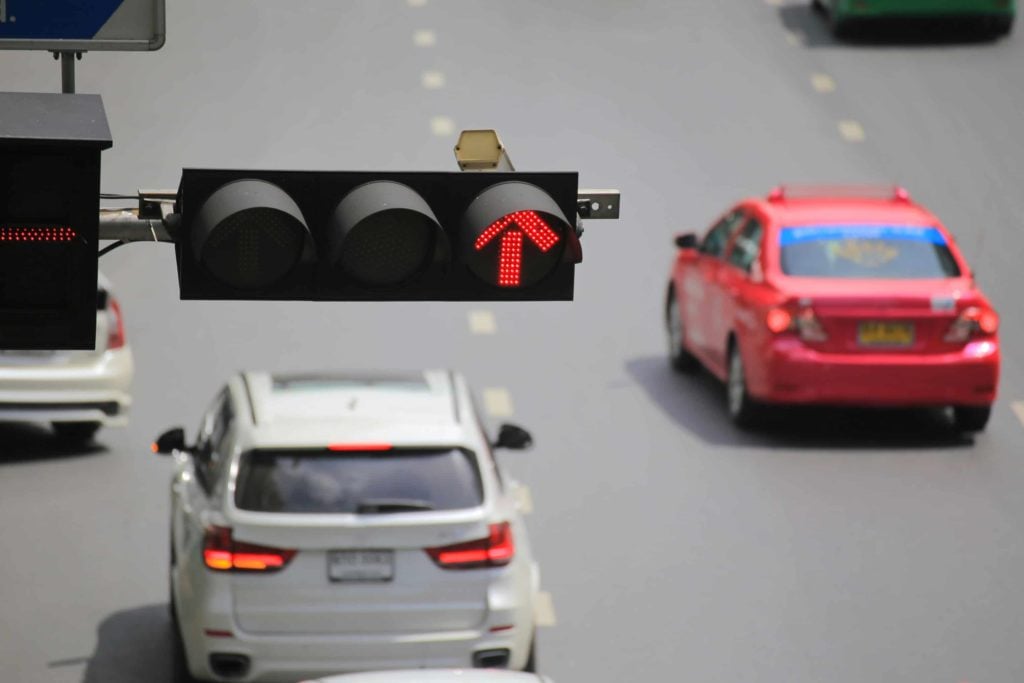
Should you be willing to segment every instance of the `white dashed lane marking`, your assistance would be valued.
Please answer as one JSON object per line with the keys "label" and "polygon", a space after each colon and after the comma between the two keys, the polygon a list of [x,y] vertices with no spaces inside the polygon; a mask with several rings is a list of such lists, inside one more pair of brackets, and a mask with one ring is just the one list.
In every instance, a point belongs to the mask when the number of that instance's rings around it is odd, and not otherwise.
{"label": "white dashed lane marking", "polygon": [[413,44],[417,47],[432,47],[436,45],[437,39],[435,32],[428,29],[421,29],[414,32],[413,37]]}
{"label": "white dashed lane marking", "polygon": [[811,75],[811,81],[813,89],[820,93],[833,93],[836,89],[836,83],[829,75],[821,73],[816,73]]}
{"label": "white dashed lane marking", "polygon": [[843,120],[838,123],[838,128],[840,136],[847,142],[856,143],[863,142],[867,136],[861,124],[853,120]]}
{"label": "white dashed lane marking", "polygon": [[552,627],[556,625],[556,617],[552,597],[550,593],[545,591],[541,591],[536,594],[534,605],[534,611],[535,623],[537,627]]}
{"label": "white dashed lane marking", "polygon": [[514,410],[511,397],[506,389],[499,387],[493,388],[485,388],[483,392],[483,396],[485,408],[490,416],[497,418],[505,418],[513,416]]}
{"label": "white dashed lane marking", "polygon": [[442,88],[445,84],[445,77],[443,72],[430,70],[423,73],[421,77],[421,83],[424,88],[428,90],[436,90]]}
{"label": "white dashed lane marking", "polygon": [[455,131],[455,124],[453,120],[446,116],[436,116],[431,119],[430,124],[432,133],[436,136],[443,137],[450,137]]}
{"label": "white dashed lane marking", "polygon": [[806,37],[802,32],[790,30],[785,31],[785,36],[787,43],[794,47],[798,47],[803,46],[806,42]]}
{"label": "white dashed lane marking", "polygon": [[407,6],[416,8],[423,7],[427,4],[428,0],[407,0]]}
{"label": "white dashed lane marking", "polygon": [[1011,408],[1017,417],[1020,422],[1024,425],[1024,401],[1016,401],[1011,404]]}
{"label": "white dashed lane marking", "polygon": [[495,334],[497,330],[496,319],[492,311],[486,310],[473,310],[468,313],[468,322],[471,333],[476,334]]}

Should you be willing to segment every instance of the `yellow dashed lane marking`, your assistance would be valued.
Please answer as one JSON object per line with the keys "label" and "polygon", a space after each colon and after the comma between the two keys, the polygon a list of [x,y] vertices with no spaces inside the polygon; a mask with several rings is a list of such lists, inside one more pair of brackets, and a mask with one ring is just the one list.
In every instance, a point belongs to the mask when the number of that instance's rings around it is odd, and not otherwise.
{"label": "yellow dashed lane marking", "polygon": [[794,47],[799,47],[804,45],[806,41],[805,35],[801,32],[797,31],[787,30],[785,36],[787,43]]}
{"label": "yellow dashed lane marking", "polygon": [[532,513],[534,509],[532,495],[530,488],[523,484],[518,484],[515,490],[515,496],[516,504],[522,514],[527,515]]}
{"label": "yellow dashed lane marking", "polygon": [[476,334],[495,334],[497,330],[496,319],[493,313],[488,310],[473,310],[468,313],[468,322],[471,333]]}
{"label": "yellow dashed lane marking", "polygon": [[843,120],[838,123],[838,128],[840,136],[847,142],[856,143],[863,142],[867,136],[861,124],[853,120]]}
{"label": "yellow dashed lane marking", "polygon": [[421,77],[421,83],[424,88],[430,90],[436,90],[442,88],[445,84],[445,77],[443,72],[430,70],[423,73]]}
{"label": "yellow dashed lane marking", "polygon": [[414,32],[413,37],[413,44],[417,47],[432,47],[436,45],[437,39],[435,32],[428,29],[421,29]]}
{"label": "yellow dashed lane marking", "polygon": [[514,412],[511,396],[507,390],[499,387],[487,388],[483,391],[484,404],[487,411],[492,417],[501,418],[506,418],[512,416]]}
{"label": "yellow dashed lane marking", "polygon": [[456,126],[453,120],[446,116],[436,116],[431,119],[430,123],[431,131],[435,136],[446,137],[453,135]]}
{"label": "yellow dashed lane marking", "polygon": [[816,73],[811,76],[812,87],[819,93],[833,93],[836,89],[836,83],[829,75],[821,73]]}
{"label": "yellow dashed lane marking", "polygon": [[1024,401],[1016,401],[1011,404],[1011,408],[1017,417],[1020,422],[1024,425]]}
{"label": "yellow dashed lane marking", "polygon": [[534,608],[535,623],[537,627],[552,627],[556,625],[556,617],[552,598],[551,594],[545,591],[539,591],[535,597]]}

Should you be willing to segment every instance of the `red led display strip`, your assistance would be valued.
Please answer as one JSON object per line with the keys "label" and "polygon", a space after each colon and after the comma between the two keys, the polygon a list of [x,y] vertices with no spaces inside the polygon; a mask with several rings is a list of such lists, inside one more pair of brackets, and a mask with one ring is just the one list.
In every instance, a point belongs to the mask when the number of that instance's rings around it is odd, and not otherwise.
{"label": "red led display strip", "polygon": [[[550,250],[559,240],[559,236],[537,212],[528,210],[514,212],[505,216],[491,224],[479,235],[474,244],[476,251],[484,249],[491,241],[501,234],[498,268],[498,285],[505,287],[519,287],[521,282],[523,243],[524,234],[543,252]],[[515,228],[507,229],[514,224]]]}
{"label": "red led display strip", "polygon": [[47,225],[43,226],[0,226],[0,242],[33,243],[71,242],[78,236],[73,228],[66,226]]}

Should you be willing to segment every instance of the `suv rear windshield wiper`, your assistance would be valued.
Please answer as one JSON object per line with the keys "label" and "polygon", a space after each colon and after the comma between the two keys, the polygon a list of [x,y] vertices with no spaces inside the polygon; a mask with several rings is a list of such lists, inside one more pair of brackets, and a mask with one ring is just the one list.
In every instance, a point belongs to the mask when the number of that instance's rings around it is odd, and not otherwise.
{"label": "suv rear windshield wiper", "polygon": [[360,501],[356,507],[356,512],[362,514],[387,513],[392,513],[414,511],[428,511],[434,509],[434,505],[428,501],[413,499],[391,498],[379,498],[377,499],[368,499]]}

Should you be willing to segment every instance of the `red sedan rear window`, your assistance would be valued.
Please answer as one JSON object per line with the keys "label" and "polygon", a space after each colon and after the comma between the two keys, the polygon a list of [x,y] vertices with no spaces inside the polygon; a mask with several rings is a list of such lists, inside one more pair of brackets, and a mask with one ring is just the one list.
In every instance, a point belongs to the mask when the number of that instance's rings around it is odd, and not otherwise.
{"label": "red sedan rear window", "polygon": [[928,279],[956,277],[960,275],[960,270],[948,247],[944,236],[937,228],[924,226],[870,225],[822,225],[816,226],[784,227],[780,232],[781,268],[789,276],[808,277],[862,279]]}

